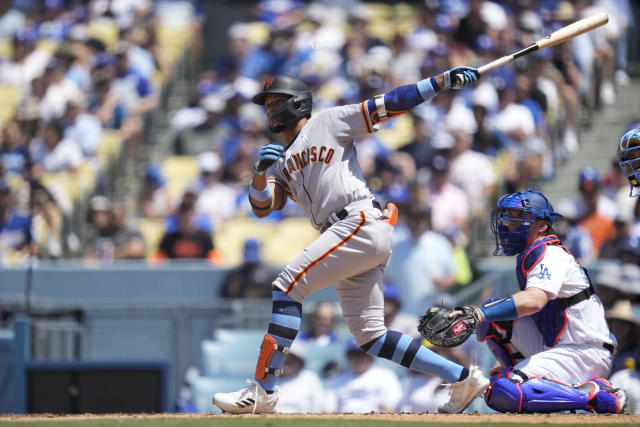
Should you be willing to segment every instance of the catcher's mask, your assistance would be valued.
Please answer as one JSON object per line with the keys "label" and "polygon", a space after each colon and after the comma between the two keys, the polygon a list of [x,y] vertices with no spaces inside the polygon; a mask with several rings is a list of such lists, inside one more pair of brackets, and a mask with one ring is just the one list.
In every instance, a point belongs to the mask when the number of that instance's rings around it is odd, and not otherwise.
{"label": "catcher's mask", "polygon": [[623,172],[629,181],[630,189],[629,195],[632,197],[636,197],[640,195],[640,129],[633,129],[622,135],[617,152],[617,161]]}
{"label": "catcher's mask", "polygon": [[529,189],[522,192],[506,194],[499,199],[491,215],[491,230],[495,236],[496,244],[494,255],[500,256],[504,255],[509,256],[521,253],[525,248],[531,225],[536,217],[543,219],[551,226],[556,216],[562,216],[554,211],[552,206],[542,193],[533,189]]}
{"label": "catcher's mask", "polygon": [[267,94],[274,93],[288,95],[289,99],[279,108],[271,114],[271,119],[276,123],[277,127],[274,131],[279,132],[283,130],[287,125],[303,117],[311,118],[312,100],[312,95],[310,90],[304,82],[296,78],[288,76],[277,75],[270,78],[264,83],[263,90],[252,98],[252,102],[259,105],[264,105]]}

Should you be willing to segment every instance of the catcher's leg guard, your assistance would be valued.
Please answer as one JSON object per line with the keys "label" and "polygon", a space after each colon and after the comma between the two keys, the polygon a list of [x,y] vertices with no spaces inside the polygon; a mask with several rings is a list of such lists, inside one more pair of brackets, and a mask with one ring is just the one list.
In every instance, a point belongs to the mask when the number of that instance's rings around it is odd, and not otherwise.
{"label": "catcher's leg guard", "polygon": [[547,379],[535,378],[520,382],[510,379],[512,371],[506,370],[491,378],[491,384],[485,395],[485,401],[489,407],[500,412],[531,413],[537,412],[542,413],[556,412],[568,410],[589,409],[589,393],[574,387]]}
{"label": "catcher's leg guard", "polygon": [[613,413],[613,414],[622,412],[623,407],[626,402],[622,402],[620,398],[621,396],[625,399],[624,391],[621,395],[619,389],[613,388],[609,382],[602,378],[598,378],[578,385],[577,388],[589,394],[589,409],[597,413]]}

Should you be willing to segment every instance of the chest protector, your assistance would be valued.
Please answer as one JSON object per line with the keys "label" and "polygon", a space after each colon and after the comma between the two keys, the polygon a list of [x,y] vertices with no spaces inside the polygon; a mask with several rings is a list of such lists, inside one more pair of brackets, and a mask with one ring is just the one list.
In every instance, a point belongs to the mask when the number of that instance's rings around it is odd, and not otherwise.
{"label": "chest protector", "polygon": [[[546,346],[551,347],[556,345],[567,324],[567,308],[589,298],[595,293],[593,286],[585,268],[580,266],[583,270],[588,281],[589,287],[570,297],[562,298],[557,298],[549,301],[542,310],[532,315],[539,331],[542,335]],[[525,290],[528,275],[544,257],[548,246],[553,245],[558,246],[565,250],[569,255],[573,256],[569,250],[561,244],[560,240],[555,236],[551,235],[542,240],[536,242],[521,253],[517,259],[516,273],[519,286],[521,290]]]}

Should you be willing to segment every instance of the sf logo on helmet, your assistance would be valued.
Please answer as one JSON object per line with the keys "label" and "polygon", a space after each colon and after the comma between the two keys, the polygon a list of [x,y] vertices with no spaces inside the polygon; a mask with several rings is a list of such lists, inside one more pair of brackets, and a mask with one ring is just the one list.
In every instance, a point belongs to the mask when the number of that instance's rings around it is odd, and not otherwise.
{"label": "sf logo on helmet", "polygon": [[264,89],[262,90],[266,90],[269,89],[272,85],[274,80],[273,76],[266,81],[264,85]]}

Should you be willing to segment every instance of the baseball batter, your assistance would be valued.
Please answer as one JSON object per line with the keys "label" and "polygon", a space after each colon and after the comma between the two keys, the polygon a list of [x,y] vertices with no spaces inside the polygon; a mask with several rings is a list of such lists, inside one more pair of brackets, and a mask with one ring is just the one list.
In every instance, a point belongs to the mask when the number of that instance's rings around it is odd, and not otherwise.
{"label": "baseball batter", "polygon": [[392,232],[398,213],[392,202],[383,208],[374,198],[364,179],[357,161],[355,139],[376,131],[379,123],[397,116],[434,97],[440,90],[471,85],[480,75],[473,67],[457,67],[437,76],[394,89],[387,93],[357,104],[329,108],[311,117],[312,96],[306,84],[297,78],[276,75],[264,83],[263,91],[253,98],[253,102],[265,107],[271,131],[282,135],[282,143],[269,143],[260,149],[249,191],[249,200],[257,217],[265,217],[275,210],[282,209],[288,198],[298,203],[307,214],[312,226],[323,233],[283,270],[273,284],[273,307],[271,320],[260,350],[254,380],[248,380],[249,386],[237,392],[214,394],[213,403],[228,413],[259,413],[274,412],[278,398],[277,379],[286,354],[300,327],[301,304],[307,295],[335,283],[343,314],[357,344],[367,353],[394,361],[408,368],[437,375],[465,390],[449,406],[451,412],[462,412],[488,385],[488,381],[476,366],[464,368],[430,351],[417,340],[399,332],[386,329],[384,324],[383,273],[390,255]]}
{"label": "baseball batter", "polygon": [[604,310],[586,272],[555,235],[552,226],[555,217],[559,216],[542,193],[531,189],[518,193],[506,194],[499,199],[491,217],[491,229],[496,239],[496,255],[517,255],[516,274],[521,291],[503,299],[491,300],[474,310],[479,322],[476,332],[479,341],[486,341],[498,361],[492,370],[491,384],[484,397],[489,407],[501,412],[533,413],[583,409],[601,413],[619,413],[624,410],[627,398],[623,390],[613,388],[604,378],[609,375],[616,344],[615,338],[609,331],[604,315]]}
{"label": "baseball batter", "polygon": [[636,197],[640,195],[640,129],[631,129],[622,136],[617,152],[617,159],[618,163],[629,182],[630,186],[630,191],[629,195],[632,197]]}

